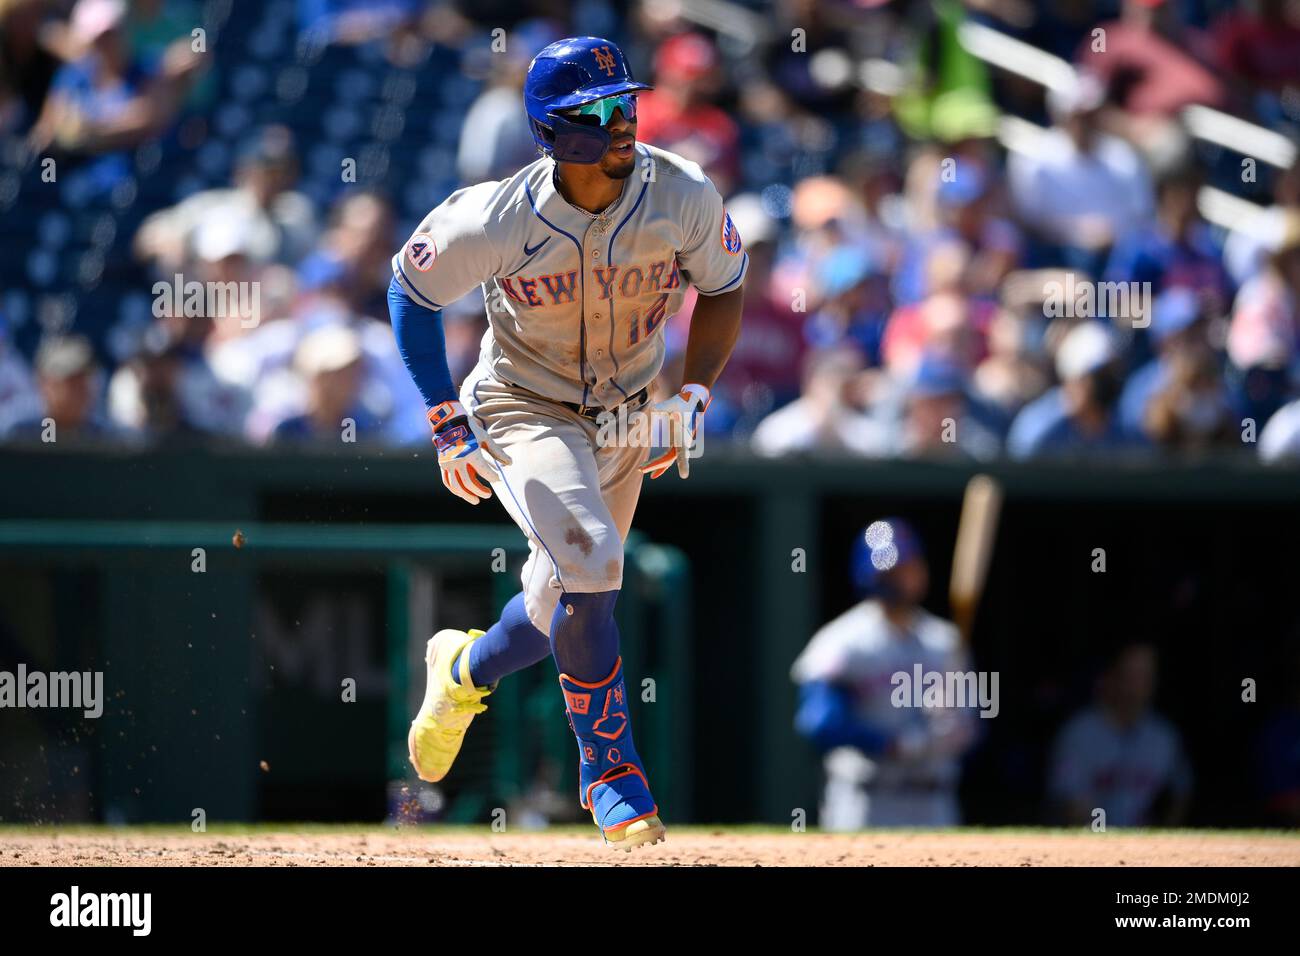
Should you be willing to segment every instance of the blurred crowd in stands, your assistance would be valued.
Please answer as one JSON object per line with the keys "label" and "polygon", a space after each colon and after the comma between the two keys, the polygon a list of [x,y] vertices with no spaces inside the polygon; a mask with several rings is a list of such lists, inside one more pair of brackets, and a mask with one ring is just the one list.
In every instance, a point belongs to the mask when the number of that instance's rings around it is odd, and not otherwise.
{"label": "blurred crowd in stands", "polygon": [[[660,1],[423,3],[416,0],[207,0],[0,0],[0,438],[34,441],[82,437],[141,442],[223,438],[260,443],[426,443],[428,428],[389,331],[384,297],[393,252],[425,213],[459,185],[508,175],[534,158],[519,91],[531,55],[551,40],[574,33],[606,35],[622,43],[636,74],[657,87],[639,98],[638,138],[698,161],[722,191],[751,258],[742,336],[704,421],[707,432],[772,456],[820,450],[867,456],[1019,457],[1237,454],[1277,461],[1300,453],[1300,2],[1192,0],[749,0],[700,8]],[[444,313],[450,365],[457,381],[474,364],[485,324],[482,302],[471,295]],[[251,313],[187,307],[189,283],[254,290]],[[670,357],[660,385],[675,389],[693,301],[667,327]],[[1022,67],[992,66],[976,41],[993,30]]]}

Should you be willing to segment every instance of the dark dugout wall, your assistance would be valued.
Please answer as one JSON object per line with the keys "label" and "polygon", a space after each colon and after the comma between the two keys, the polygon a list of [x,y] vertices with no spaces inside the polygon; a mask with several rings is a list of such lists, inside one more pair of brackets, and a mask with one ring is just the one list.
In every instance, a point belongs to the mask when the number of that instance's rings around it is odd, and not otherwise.
{"label": "dark dugout wall", "polygon": [[[1190,824],[1223,826],[1272,825],[1265,777],[1279,755],[1259,749],[1264,728],[1294,711],[1300,698],[1295,649],[1300,640],[1300,586],[1295,547],[1300,538],[1300,473],[1234,463],[1101,467],[1082,462],[1049,466],[996,466],[1006,497],[989,583],[973,637],[976,668],[1000,672],[1001,710],[967,760],[961,795],[967,823],[1044,823],[1044,776],[1048,746],[1062,722],[1087,701],[1100,665],[1118,644],[1147,639],[1160,650],[1160,677],[1156,706],[1182,732],[1196,776]],[[854,535],[873,518],[901,514],[918,527],[931,561],[930,610],[946,616],[951,551],[969,467],[942,464],[811,459],[770,462],[716,449],[685,483],[670,474],[646,484],[636,526],[648,539],[679,547],[690,560],[691,751],[674,770],[688,779],[695,821],[788,823],[799,808],[814,820],[820,781],[818,759],[791,728],[794,694],[787,668],[815,628],[853,603],[846,562]],[[430,457],[406,452],[302,455],[211,449],[140,453],[15,448],[0,451],[0,519],[177,521],[301,523],[308,528],[400,524],[502,524],[505,514],[495,506],[471,509],[442,492]],[[381,702],[363,719],[349,722],[327,754],[304,753],[282,790],[258,780],[258,767],[229,767],[236,816],[370,819],[382,812],[386,779]],[[0,553],[0,646],[12,656],[31,639],[59,647],[60,660],[75,662],[95,648],[104,614],[95,573],[51,570],[39,557]],[[369,567],[330,572],[364,606],[379,607],[383,597]],[[143,566],[122,568],[171,604],[172,622],[188,613],[170,583]],[[288,595],[318,572],[277,567],[277,588]],[[475,566],[464,568],[464,590],[481,603],[490,589]],[[328,760],[334,763],[328,799],[311,768]],[[1242,681],[1257,681],[1257,702],[1242,702]],[[9,808],[7,819],[40,817],[39,808]],[[213,725],[187,731],[189,744],[223,728]],[[215,645],[219,624],[193,622]],[[1092,571],[1096,548],[1105,549],[1106,572]],[[114,765],[94,772],[129,776],[137,771]],[[172,625],[141,619],[140,634]],[[59,749],[66,730],[45,728]]]}

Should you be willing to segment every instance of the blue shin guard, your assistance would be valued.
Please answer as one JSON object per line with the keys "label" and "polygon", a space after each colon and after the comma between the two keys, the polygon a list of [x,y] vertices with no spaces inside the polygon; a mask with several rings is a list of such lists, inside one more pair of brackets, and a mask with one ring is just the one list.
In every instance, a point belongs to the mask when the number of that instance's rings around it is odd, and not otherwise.
{"label": "blue shin guard", "polygon": [[591,812],[607,843],[629,846],[645,842],[656,842],[663,837],[663,828],[657,816],[658,809],[650,792],[643,767],[633,744],[628,706],[620,657],[609,676],[597,683],[586,683],[561,673],[560,678],[570,725],[578,741],[580,761],[579,797],[582,806]]}

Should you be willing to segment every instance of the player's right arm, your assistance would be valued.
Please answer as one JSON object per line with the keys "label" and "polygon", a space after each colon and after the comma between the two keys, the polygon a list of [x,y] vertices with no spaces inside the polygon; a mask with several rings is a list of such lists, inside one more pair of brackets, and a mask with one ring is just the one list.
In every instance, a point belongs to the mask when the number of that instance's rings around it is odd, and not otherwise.
{"label": "player's right arm", "polygon": [[683,245],[676,258],[699,293],[689,327],[684,370],[684,385],[677,395],[656,404],[649,410],[654,444],[669,447],[668,451],[642,465],[641,471],[655,479],[662,475],[675,460],[681,479],[689,476],[689,448],[711,399],[711,390],[732,352],[740,333],[743,304],[743,280],[748,267],[748,255],[715,187],[702,173],[699,188],[684,210]]}
{"label": "player's right arm", "polygon": [[425,402],[444,486],[473,505],[492,494],[482,479],[493,474],[495,467],[488,456],[508,465],[509,459],[485,434],[475,431],[457,395],[447,363],[440,310],[498,273],[500,262],[484,229],[484,207],[498,184],[486,183],[456,192],[426,217],[392,262],[394,275],[388,295],[390,315],[400,354]]}

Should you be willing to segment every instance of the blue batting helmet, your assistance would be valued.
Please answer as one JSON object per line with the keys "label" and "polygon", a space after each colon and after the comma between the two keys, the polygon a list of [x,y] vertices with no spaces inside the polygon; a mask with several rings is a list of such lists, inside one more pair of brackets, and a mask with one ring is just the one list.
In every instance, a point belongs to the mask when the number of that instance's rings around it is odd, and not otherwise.
{"label": "blue batting helmet", "polygon": [[923,556],[920,540],[910,525],[901,518],[891,517],[873,522],[856,538],[851,560],[853,580],[858,592],[864,596],[888,591],[883,577],[896,566],[913,558]]}
{"label": "blue batting helmet", "polygon": [[574,122],[560,115],[560,111],[584,105],[613,95],[651,89],[650,85],[634,81],[621,50],[611,41],[595,37],[576,37],[557,41],[542,49],[530,64],[524,86],[524,98],[532,137],[543,153],[560,161],[584,164],[598,163],[609,148],[611,137],[606,129]]}

